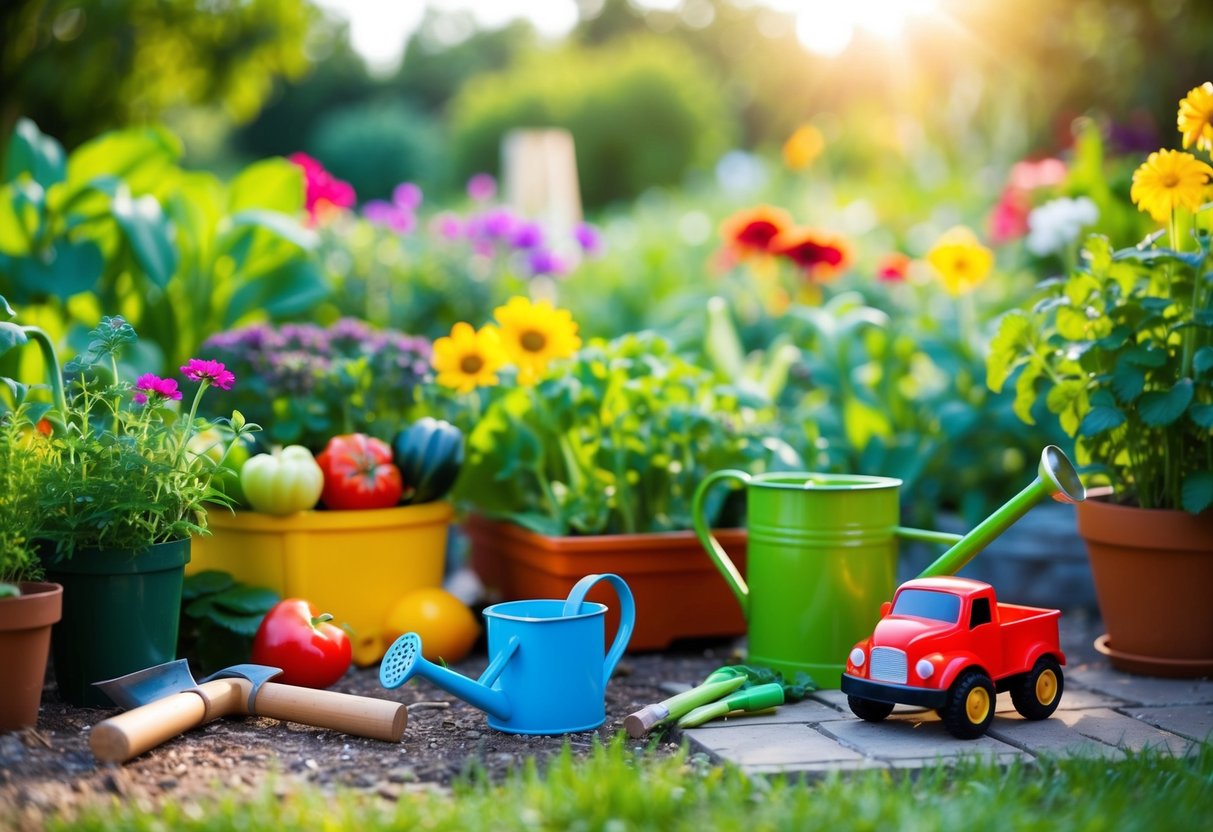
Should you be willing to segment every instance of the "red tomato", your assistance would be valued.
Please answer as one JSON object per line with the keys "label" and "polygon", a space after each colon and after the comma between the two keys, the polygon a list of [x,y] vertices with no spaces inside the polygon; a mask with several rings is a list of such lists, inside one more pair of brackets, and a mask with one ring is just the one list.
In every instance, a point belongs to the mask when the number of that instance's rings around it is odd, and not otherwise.
{"label": "red tomato", "polygon": [[328,622],[333,618],[329,613],[317,616],[310,602],[300,599],[285,599],[274,606],[263,619],[254,638],[252,653],[252,663],[281,668],[285,672],[274,680],[281,683],[316,688],[326,688],[338,680],[351,664],[352,650],[349,638],[345,631]]}
{"label": "red tomato", "polygon": [[360,433],[332,437],[324,451],[315,458],[324,473],[324,486],[321,496],[322,503],[330,509],[347,510],[384,508],[396,505],[402,497],[403,485],[400,471],[392,462],[391,450],[387,443]]}

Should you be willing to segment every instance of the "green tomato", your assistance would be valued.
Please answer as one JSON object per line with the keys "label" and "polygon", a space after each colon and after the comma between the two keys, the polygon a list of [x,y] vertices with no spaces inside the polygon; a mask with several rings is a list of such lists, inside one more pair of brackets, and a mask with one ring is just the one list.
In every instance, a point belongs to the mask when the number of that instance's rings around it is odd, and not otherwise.
{"label": "green tomato", "polygon": [[248,459],[241,468],[240,483],[247,501],[254,510],[268,514],[283,515],[311,509],[318,501],[324,485],[323,473],[310,451],[302,446],[292,445],[270,454],[259,454]]}
{"label": "green tomato", "polygon": [[[241,486],[240,475],[243,466],[251,456],[254,446],[253,438],[246,436],[236,442],[232,442],[233,432],[212,427],[198,433],[190,439],[186,446],[187,454],[194,458],[204,456],[217,466],[221,461],[224,467],[217,471],[212,481],[213,488],[231,498],[237,505],[248,505]],[[232,446],[225,459],[224,452],[229,442]]]}

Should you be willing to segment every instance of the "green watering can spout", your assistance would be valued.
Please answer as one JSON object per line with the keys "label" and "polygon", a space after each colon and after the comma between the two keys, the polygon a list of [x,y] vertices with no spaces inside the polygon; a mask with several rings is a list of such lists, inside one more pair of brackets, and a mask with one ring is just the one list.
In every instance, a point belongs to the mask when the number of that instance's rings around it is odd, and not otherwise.
{"label": "green watering can spout", "polygon": [[977,554],[1045,497],[1050,496],[1059,502],[1076,503],[1086,500],[1086,491],[1073,465],[1060,448],[1050,445],[1043,450],[1036,479],[976,527],[920,573],[918,577],[931,577],[955,574]]}

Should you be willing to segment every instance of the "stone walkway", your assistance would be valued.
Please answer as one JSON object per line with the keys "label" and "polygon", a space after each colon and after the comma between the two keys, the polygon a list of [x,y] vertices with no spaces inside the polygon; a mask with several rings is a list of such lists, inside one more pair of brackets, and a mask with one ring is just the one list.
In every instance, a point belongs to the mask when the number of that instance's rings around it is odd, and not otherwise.
{"label": "stone walkway", "polygon": [[[780,706],[774,714],[721,720],[681,732],[696,750],[705,751],[715,759],[734,763],[749,773],[813,773],[870,768],[912,768],[965,755],[1000,762],[1032,758],[1038,754],[1119,757],[1129,750],[1159,747],[1180,755],[1199,742],[1213,738],[1213,680],[1176,680],[1131,675],[1114,670],[1106,660],[1092,650],[1087,646],[1066,646],[1065,688],[1060,706],[1051,718],[1037,722],[1025,721],[1015,712],[1008,693],[998,696],[996,715],[987,735],[973,741],[957,740],[948,733],[934,711],[899,706],[884,723],[868,723],[853,717],[841,691],[819,691],[800,703]],[[1090,637],[1091,623],[1076,621],[1069,628],[1063,615],[1063,644]]]}

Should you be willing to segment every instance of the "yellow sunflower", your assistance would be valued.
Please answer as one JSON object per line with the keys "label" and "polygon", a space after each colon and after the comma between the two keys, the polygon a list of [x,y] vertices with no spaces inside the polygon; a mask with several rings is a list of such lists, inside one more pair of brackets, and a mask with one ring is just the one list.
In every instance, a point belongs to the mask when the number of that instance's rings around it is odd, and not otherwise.
{"label": "yellow sunflower", "polygon": [[971,230],[966,227],[955,227],[944,234],[927,254],[926,259],[939,275],[947,291],[955,297],[973,290],[987,278],[993,267],[993,252],[979,242]]}
{"label": "yellow sunflower", "polygon": [[432,364],[437,373],[437,383],[456,389],[462,393],[467,393],[479,386],[491,386],[499,382],[496,372],[505,362],[500,335],[496,327],[488,325],[476,331],[467,322],[458,322],[452,329],[450,336],[439,338],[433,344]]}
{"label": "yellow sunflower", "polygon": [[1194,143],[1198,149],[1213,151],[1213,82],[1206,82],[1190,90],[1186,97],[1180,101],[1177,119],[1178,128],[1183,137],[1183,145],[1185,149]]}
{"label": "yellow sunflower", "polygon": [[520,383],[531,385],[553,360],[570,356],[580,347],[581,341],[577,334],[578,327],[567,310],[553,308],[549,302],[543,300],[533,303],[523,296],[516,296],[493,312],[501,328],[502,346],[509,359],[518,367]]}
{"label": "yellow sunflower", "polygon": [[1150,154],[1146,161],[1133,173],[1130,197],[1140,210],[1148,212],[1155,221],[1161,223],[1168,222],[1175,208],[1183,206],[1195,212],[1203,203],[1205,187],[1213,176],[1213,168],[1188,153],[1163,149]]}

